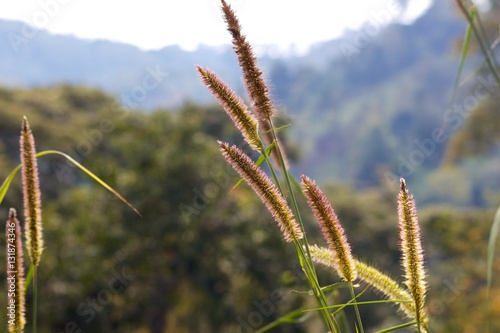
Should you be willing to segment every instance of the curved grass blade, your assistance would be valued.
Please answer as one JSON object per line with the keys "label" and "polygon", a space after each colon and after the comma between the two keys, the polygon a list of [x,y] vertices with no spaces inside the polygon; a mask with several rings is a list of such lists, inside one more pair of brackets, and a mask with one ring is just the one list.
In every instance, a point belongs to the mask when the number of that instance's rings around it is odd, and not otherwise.
{"label": "curved grass blade", "polygon": [[343,282],[338,282],[321,288],[325,293],[331,291],[342,288],[348,289],[349,288],[349,284],[345,282],[341,281]]}
{"label": "curved grass blade", "polygon": [[[303,322],[308,319],[310,315],[316,311],[320,310],[320,308],[315,308],[311,309],[301,309],[293,311],[281,317],[259,329],[254,332],[257,333],[262,333],[267,332],[272,329],[283,324],[293,324]],[[387,303],[410,302],[406,300],[377,300],[375,301],[356,302],[359,305],[382,304]],[[395,331],[402,328],[409,327],[416,324],[416,322],[411,322],[393,327],[376,333],[380,333],[389,332]],[[335,314],[336,314],[343,310],[345,307],[354,305],[351,299],[348,303],[329,306],[326,308],[331,309],[336,309]],[[360,297],[366,290],[366,289],[356,296],[356,298]]]}
{"label": "curved grass blade", "polygon": [[[471,24],[468,24],[468,25],[464,38],[462,45],[461,53],[460,58],[460,62],[457,74],[455,81],[451,100],[449,105],[454,105],[457,94],[458,87],[460,83],[460,79],[463,69],[463,68],[469,47],[472,34],[472,28]],[[475,12],[473,12],[472,15],[472,21],[474,18]]]}
{"label": "curved grass blade", "polygon": [[[414,302],[410,300],[398,299],[391,300],[393,299],[389,300],[377,300],[367,301],[355,302],[359,305],[366,305],[383,304],[410,303]],[[352,299],[346,303],[341,304],[329,305],[324,308],[327,309],[336,309],[336,312],[345,308],[349,306],[354,306],[355,303],[354,303]],[[302,310],[303,311],[307,312],[312,311],[317,311],[323,309],[321,308],[310,308],[312,309]],[[360,294],[356,295],[356,299],[360,297],[362,295]],[[361,292],[363,293],[367,290],[369,289],[367,288]]]}
{"label": "curved grass blade", "polygon": [[395,326],[379,331],[375,332],[378,333],[384,333],[391,332],[399,330],[403,328],[410,327],[416,325],[416,321],[412,322],[411,322]]}
{"label": "curved grass blade", "polygon": [[46,155],[53,154],[57,154],[63,156],[79,168],[102,186],[112,193],[124,203],[128,206],[137,214],[142,217],[142,214],[131,204],[115,190],[98,177],[93,173],[78,162],[70,156],[62,152],[55,150],[47,150],[37,154],[37,158]]}
{"label": "curved grass blade", "polygon": [[[93,173],[67,154],[56,150],[46,150],[48,151],[43,151],[36,154],[36,157],[40,157],[51,154],[55,154],[63,156],[84,172],[102,186],[106,189],[112,193],[124,203],[128,206],[137,214],[142,217],[141,213],[131,204],[115,190],[98,177]],[[13,170],[5,180],[0,188],[0,205],[4,198],[7,191],[16,173],[22,168],[22,163]]]}
{"label": "curved grass blade", "polygon": [[475,24],[474,17],[476,17],[476,21],[479,21],[479,17],[474,6],[469,11],[461,0],[457,0],[458,7],[462,12],[470,25],[473,31],[472,31],[478,43],[482,53],[484,56],[489,69],[495,80],[500,85],[500,74],[496,67],[496,61],[491,59],[492,57],[489,52],[486,46],[487,36],[483,36],[480,29],[477,28]]}
{"label": "curved grass blade", "polygon": [[8,190],[13,179],[17,172],[21,169],[22,165],[18,165],[8,176],[5,180],[0,188],[0,204],[1,204]]}
{"label": "curved grass blade", "polygon": [[303,322],[309,318],[312,312],[308,312],[304,310],[300,309],[291,312],[281,317],[259,329],[254,332],[257,333],[263,333],[283,324],[293,324],[301,322]]}
{"label": "curved grass blade", "polygon": [[373,302],[358,302],[357,299],[363,295],[368,289],[369,287],[367,286],[366,288],[357,295],[354,295],[354,297],[346,303],[337,305],[333,307],[337,307],[337,310],[332,314],[336,315],[346,307],[349,306],[354,306],[366,304],[370,304]]}

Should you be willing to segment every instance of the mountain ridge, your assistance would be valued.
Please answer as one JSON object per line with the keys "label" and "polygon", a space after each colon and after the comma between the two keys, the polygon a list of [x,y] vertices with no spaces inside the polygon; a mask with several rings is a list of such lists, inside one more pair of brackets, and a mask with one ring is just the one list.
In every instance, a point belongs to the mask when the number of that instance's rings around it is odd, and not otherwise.
{"label": "mountain ridge", "polygon": [[[465,32],[466,22],[454,12],[452,3],[435,2],[432,8],[411,25],[391,24],[381,29],[362,47],[355,41],[364,30],[348,32],[342,39],[316,44],[307,54],[276,58],[268,55],[259,56],[259,63],[269,84],[278,109],[292,120],[293,126],[288,131],[302,152],[302,159],[296,169],[309,174],[320,180],[345,181],[362,188],[377,185],[384,181],[381,172],[388,169],[392,175],[399,175],[402,161],[418,148],[418,143],[432,136],[433,129],[441,127],[458,66],[458,54],[455,50],[455,45]],[[99,88],[113,95],[131,108],[150,110],[157,108],[175,108],[189,101],[202,104],[215,102],[199,79],[195,69],[196,64],[212,69],[239,94],[245,95],[236,58],[230,47],[213,47],[201,46],[195,51],[185,52],[176,45],[153,51],[142,51],[134,46],[106,41],[80,41],[68,36],[53,36],[41,30],[17,55],[11,51],[0,53],[0,81],[10,86],[33,87],[60,83],[81,84]],[[414,173],[407,175],[409,183],[434,170],[439,165],[446,147],[444,143],[437,146],[431,155],[425,158]],[[22,23],[0,21],[0,34],[5,36],[22,28]],[[347,45],[359,50],[348,59],[341,49]],[[3,50],[9,50],[8,38],[0,39]],[[475,61],[468,61],[466,70],[474,69]]]}

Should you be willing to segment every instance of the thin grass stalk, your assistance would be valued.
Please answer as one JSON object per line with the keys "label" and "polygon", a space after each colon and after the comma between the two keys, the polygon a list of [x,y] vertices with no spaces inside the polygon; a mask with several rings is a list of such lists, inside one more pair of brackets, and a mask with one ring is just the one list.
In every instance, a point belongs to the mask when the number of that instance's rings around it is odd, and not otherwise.
{"label": "thin grass stalk", "polygon": [[449,104],[449,108],[452,107],[455,102],[460,82],[460,78],[462,73],[469,46],[472,33],[472,28],[470,24],[471,23],[469,23],[465,33],[462,45],[460,58],[460,62],[459,66],[455,80],[451,99]]}
{"label": "thin grass stalk", "polygon": [[353,282],[349,282],[349,288],[351,295],[356,316],[357,321],[359,326],[358,326],[361,333],[364,333],[364,329],[361,318],[359,310],[358,303],[354,289],[354,285]]}
{"label": "thin grass stalk", "polygon": [[487,44],[491,46],[489,47],[488,48],[488,54],[490,55],[497,73],[499,72],[499,65],[494,53],[494,49],[491,47],[494,46],[495,42],[491,43],[488,37],[488,35],[485,28],[480,15],[479,14],[476,8],[476,18],[479,28],[480,33],[482,34],[484,39],[485,39]]}
{"label": "thin grass stalk", "polygon": [[[327,328],[332,332],[340,332],[338,325],[333,317],[328,310],[328,304],[325,296],[317,279],[317,275],[309,252],[307,239],[296,239],[294,240],[301,265],[320,307],[320,312]],[[305,236],[305,232],[296,200],[291,184],[287,168],[281,150],[278,145],[276,145],[277,153],[280,163],[285,174],[285,178],[287,185],[292,197],[292,209],[299,224],[299,228],[302,232],[304,238]],[[264,143],[260,141],[260,150],[263,155],[275,181],[277,188],[282,195],[286,195],[285,194],[270,158],[266,151]],[[303,250],[303,245],[307,250],[305,253]],[[273,128],[270,132],[274,133]]]}
{"label": "thin grass stalk", "polygon": [[37,279],[37,273],[38,267],[34,265],[33,282],[33,329],[33,333],[37,333],[37,306],[38,302],[37,301],[38,295],[38,291],[37,284],[38,286]]}
{"label": "thin grass stalk", "polygon": [[355,264],[351,253],[351,249],[343,228],[338,218],[328,200],[316,183],[306,176],[302,175],[302,191],[306,197],[309,206],[313,212],[316,219],[322,231],[323,236],[328,243],[334,260],[334,266],[339,276],[349,284],[350,290],[359,327],[361,333],[365,332],[364,331],[354,290],[354,282],[357,278],[357,273]]}
{"label": "thin grass stalk", "polygon": [[[321,308],[325,322],[325,324],[332,332],[341,332],[333,319],[332,315],[326,309],[328,304],[317,279],[315,270],[309,253],[305,254],[302,249],[303,244],[308,245],[307,241],[302,242],[299,240],[293,240],[295,241],[300,263],[308,279]],[[275,181],[276,186],[281,194],[285,196],[285,192],[282,187],[279,179],[274,168],[270,157],[267,153],[265,146],[261,139],[259,138],[260,146],[258,150],[262,153]],[[234,109],[235,105],[228,106],[229,112],[226,110],[230,117],[234,117],[233,121],[244,135],[243,130],[238,125],[239,121],[237,120],[242,116],[235,116],[237,112]],[[303,233],[305,233],[303,225],[296,202],[294,197],[294,211],[297,215],[299,219],[300,229]],[[283,160],[282,165],[286,165],[282,157],[278,159]]]}
{"label": "thin grass stalk", "polygon": [[[290,178],[280,147],[276,144],[277,155],[282,167],[290,194],[292,203],[292,209],[299,224],[303,238],[294,240],[296,246],[297,254],[299,258],[299,262],[308,280],[314,295],[320,307],[320,311],[326,327],[332,332],[340,332],[340,329],[336,321],[327,309],[328,307],[328,303],[321,287],[319,283],[309,250],[309,246],[302,220],[296,199],[291,185]],[[261,141],[261,150],[275,182],[281,194],[285,196],[285,193],[281,186],[280,182],[273,165],[262,140]],[[273,125],[270,119],[271,128]],[[304,252],[304,248],[306,248],[306,252]],[[273,128],[272,133],[274,133]]]}
{"label": "thin grass stalk", "polygon": [[[284,176],[288,191],[290,194],[292,204],[292,208],[302,231],[303,231],[303,238],[301,242],[297,242],[297,252],[299,257],[299,261],[315,297],[321,309],[322,316],[326,326],[330,329],[330,332],[340,332],[340,329],[335,319],[327,309],[328,303],[321,287],[319,283],[315,269],[309,249],[309,244],[295,195],[291,184],[290,175],[284,158],[280,146],[276,145],[277,154]],[[268,120],[271,125],[271,133],[276,141],[277,139],[274,129],[273,123],[271,119]],[[273,166],[269,159],[268,165],[275,175]],[[280,182],[276,175],[275,178],[276,182]]]}
{"label": "thin grass stalk", "polygon": [[[278,158],[288,191],[290,194],[293,210],[300,227],[303,232],[303,237],[302,242],[298,242],[297,251],[302,268],[306,276],[313,291],[313,293],[321,309],[322,316],[330,332],[340,332],[340,329],[335,319],[326,308],[328,307],[328,303],[318,280],[316,271],[314,266],[309,247],[309,244],[296,198],[291,182],[291,178],[280,145],[275,146]],[[278,139],[274,129],[273,120],[268,118],[271,129],[271,133],[273,140],[277,142]],[[269,163],[272,170],[273,168],[272,163]]]}
{"label": "thin grass stalk", "polygon": [[[335,319],[328,310],[328,303],[321,287],[319,283],[309,250],[309,245],[300,212],[292,186],[291,187],[290,177],[280,147],[276,144],[277,155],[283,171],[288,190],[290,194],[292,205],[292,209],[298,222],[303,234],[303,238],[295,242],[297,253],[301,266],[316,299],[320,307],[320,311],[325,324],[331,332],[340,332],[340,329]],[[281,187],[279,179],[277,176],[270,158],[265,149],[262,150],[268,166],[272,173],[274,180],[278,184],[280,191],[283,195],[285,193]]]}
{"label": "thin grass stalk", "polygon": [[[226,2],[222,0],[222,8],[228,29],[233,38],[233,47],[238,57],[239,64],[243,71],[244,83],[251,100],[259,122],[262,131],[269,144],[276,142],[276,154],[285,176],[289,192],[292,198],[293,210],[299,222],[300,229],[304,234],[304,230],[294,193],[291,186],[290,180],[282,152],[271,121],[272,116],[275,114],[275,109],[269,97],[269,90],[262,77],[262,73],[257,64],[257,60],[252,51],[251,45],[247,42],[245,37],[241,32],[241,28],[235,14]],[[308,249],[307,255],[303,252],[302,245],[308,246],[307,240],[294,240],[299,257],[300,262],[316,297],[321,307],[321,311],[327,327],[333,332],[340,332],[333,317],[326,308],[327,304],[326,299],[319,285],[312,261]],[[280,183],[265,149],[261,149],[264,155],[282,195],[285,196],[285,192],[281,188]]]}
{"label": "thin grass stalk", "polygon": [[[7,263],[6,267],[7,279],[8,312],[7,316],[8,320],[8,329],[10,333],[18,333],[22,332],[26,322],[25,315],[25,300],[23,256],[23,252],[20,223],[17,218],[16,210],[11,208],[9,212],[9,217],[6,226],[6,245]],[[10,311],[13,307],[13,313]]]}
{"label": "thin grass stalk", "polygon": [[[250,158],[235,146],[230,147],[227,143],[219,142],[220,149],[226,160],[252,188],[269,210],[275,219],[283,233],[286,241],[293,241],[296,246],[301,264],[311,285],[314,294],[318,300],[325,323],[331,332],[340,332],[332,316],[327,309],[328,305],[315,274],[315,271],[311,270],[311,265],[302,249],[302,244],[299,240],[303,238],[303,234],[294,217],[292,211],[286,211],[289,209],[282,194],[268,178],[261,169],[254,165]],[[268,155],[265,160],[269,160]],[[267,150],[263,149],[264,153]]]}
{"label": "thin grass stalk", "polygon": [[[384,298],[391,300],[399,300],[404,301],[399,303],[399,312],[407,318],[414,320],[416,316],[415,304],[412,295],[397,282],[389,276],[380,271],[374,267],[358,260],[354,259],[358,274],[358,278],[376,291],[384,296]],[[325,247],[320,247],[316,245],[311,246],[311,251],[314,261],[328,267],[334,268],[333,254],[331,250]],[[428,318],[423,318],[426,323]]]}
{"label": "thin grass stalk", "polygon": [[[491,60],[490,53],[486,47],[480,32],[476,26],[473,17],[468,10],[464,4],[462,0],[456,0],[458,6],[464,15],[471,26],[474,34],[487,63],[489,68],[497,83],[500,84],[500,78],[495,65]],[[477,17],[479,15],[474,15]]]}

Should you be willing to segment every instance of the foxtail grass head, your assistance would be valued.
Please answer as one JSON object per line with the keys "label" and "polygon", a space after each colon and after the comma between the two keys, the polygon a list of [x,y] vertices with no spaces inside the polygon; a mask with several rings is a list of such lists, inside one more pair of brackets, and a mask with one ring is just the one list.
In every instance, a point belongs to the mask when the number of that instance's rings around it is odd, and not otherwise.
{"label": "foxtail grass head", "polygon": [[225,83],[213,72],[197,66],[198,71],[204,83],[219,102],[235,125],[242,134],[245,140],[253,150],[261,151],[261,142],[258,133],[258,122],[254,115],[249,111],[241,98]]}
{"label": "foxtail grass head", "polygon": [[332,251],[333,257],[334,267],[340,276],[347,282],[354,282],[357,277],[357,271],[348,241],[343,228],[338,218],[328,200],[324,194],[316,184],[316,183],[306,176],[302,175],[302,186],[303,192],[307,199],[308,203],[314,214],[314,215],[320,226],[324,237]]}
{"label": "foxtail grass head", "polygon": [[24,277],[23,256],[23,249],[22,244],[20,224],[17,218],[16,209],[10,208],[9,215],[6,225],[6,250],[7,264],[6,268],[7,280],[7,294],[8,298],[7,311],[8,330],[12,333],[17,333],[22,332],[26,322],[25,315],[25,291],[24,287],[25,281]]}
{"label": "foxtail grass head", "polygon": [[243,73],[243,77],[245,86],[249,95],[258,118],[261,123],[267,122],[275,113],[275,109],[269,95],[269,91],[262,76],[262,72],[257,65],[257,60],[250,45],[241,31],[241,27],[237,18],[234,12],[226,2],[222,0],[222,9],[227,26],[227,30],[231,33],[233,46]]}
{"label": "foxtail grass head", "polygon": [[398,211],[400,247],[402,255],[402,263],[405,279],[405,283],[410,291],[414,299],[416,310],[416,318],[419,323],[423,322],[427,315],[424,307],[425,303],[425,298],[427,287],[426,280],[426,274],[424,268],[424,259],[423,250],[421,242],[420,227],[418,222],[417,213],[413,196],[409,194],[406,185],[405,181],[402,177],[400,180],[400,191],[398,197]]}
{"label": "foxtail grass head", "polygon": [[294,216],[285,199],[276,186],[262,170],[246,155],[235,145],[231,146],[223,142],[219,142],[219,146],[223,156],[232,167],[250,186],[269,210],[282,232],[286,241],[289,242],[303,238],[303,234]]}
{"label": "foxtail grass head", "polygon": [[[358,279],[369,286],[389,300],[399,301],[399,309],[402,314],[409,319],[415,319],[416,314],[415,309],[415,304],[412,295],[405,290],[401,285],[389,276],[372,266],[355,259],[354,260],[358,275]],[[312,260],[323,265],[334,268],[335,264],[333,258],[333,253],[330,249],[313,245],[310,249]]]}
{"label": "foxtail grass head", "polygon": [[22,127],[20,141],[20,148],[22,167],[22,177],[25,229],[26,244],[33,266],[38,266],[44,245],[42,233],[42,221],[41,198],[39,186],[38,170],[36,154],[35,143],[27,118],[23,117]]}

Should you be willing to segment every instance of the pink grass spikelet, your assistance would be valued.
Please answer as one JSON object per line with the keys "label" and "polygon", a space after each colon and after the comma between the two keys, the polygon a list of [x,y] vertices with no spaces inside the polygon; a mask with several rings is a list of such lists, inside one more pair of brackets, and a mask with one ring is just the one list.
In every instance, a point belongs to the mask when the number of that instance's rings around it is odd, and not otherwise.
{"label": "pink grass spikelet", "polygon": [[340,276],[347,282],[354,282],[357,277],[356,267],[347,238],[338,218],[328,200],[324,194],[319,188],[316,183],[306,176],[302,175],[302,186],[303,192],[307,199],[309,205],[313,212],[315,217],[319,224],[322,231],[323,235],[334,255],[334,267]]}
{"label": "pink grass spikelet", "polygon": [[242,134],[245,140],[253,150],[261,151],[261,142],[258,133],[258,122],[254,115],[249,111],[241,98],[225,83],[213,72],[197,66],[198,71],[203,81],[222,106],[235,125]]}
{"label": "pink grass spikelet", "polygon": [[23,196],[25,223],[25,233],[27,249],[33,265],[38,266],[43,249],[41,205],[37,162],[36,155],[35,142],[27,118],[23,116],[22,128],[20,140],[20,145],[22,168],[22,176]]}
{"label": "pink grass spikelet", "polygon": [[405,283],[413,296],[415,303],[417,322],[422,322],[426,316],[424,305],[426,290],[426,274],[424,268],[424,258],[419,225],[417,215],[417,213],[413,196],[408,193],[405,181],[402,177],[400,183],[401,190],[398,196],[398,215],[400,234],[400,246],[402,254],[402,264],[405,275]]}
{"label": "pink grass spikelet", "polygon": [[220,149],[225,159],[232,167],[250,186],[269,210],[284,235],[284,239],[288,242],[303,238],[303,234],[294,216],[285,199],[281,194],[276,186],[262,170],[256,166],[254,162],[237,147],[234,145],[230,147],[228,143],[219,142]]}
{"label": "pink grass spikelet", "polygon": [[257,65],[257,59],[253,53],[252,48],[241,31],[241,27],[237,18],[234,12],[226,2],[222,0],[222,8],[227,26],[227,30],[231,33],[232,37],[233,49],[237,55],[240,66],[243,71],[243,77],[246,89],[253,103],[259,122],[265,123],[276,113],[272,102],[269,96],[269,90],[263,79],[261,71]]}
{"label": "pink grass spikelet", "polygon": [[17,218],[16,209],[10,208],[9,215],[6,226],[6,245],[7,263],[6,267],[7,279],[7,294],[8,298],[7,309],[8,326],[9,332],[14,333],[22,332],[26,322],[25,315],[25,292],[24,287],[25,281],[24,277],[23,256],[23,249],[22,244],[20,224]]}

